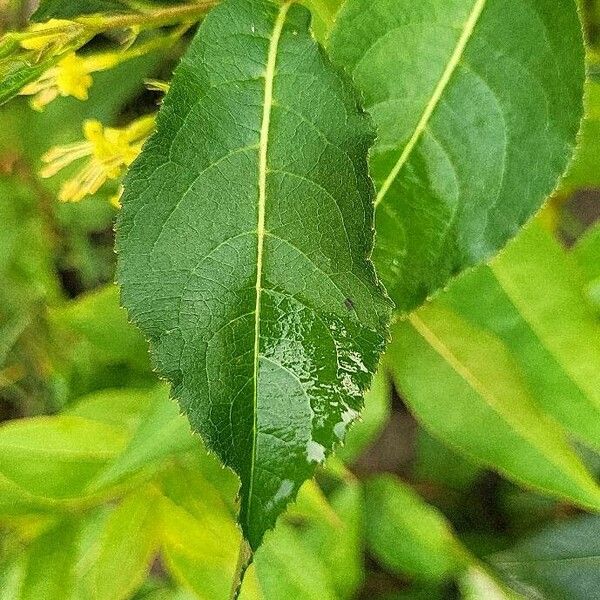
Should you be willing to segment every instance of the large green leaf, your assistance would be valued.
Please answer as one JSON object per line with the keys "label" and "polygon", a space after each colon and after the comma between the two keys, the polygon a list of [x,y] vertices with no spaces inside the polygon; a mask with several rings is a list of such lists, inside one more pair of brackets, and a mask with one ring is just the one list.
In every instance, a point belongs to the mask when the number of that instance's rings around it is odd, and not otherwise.
{"label": "large green leaf", "polygon": [[[577,372],[586,365],[591,369],[600,360],[598,352],[594,350],[600,330],[592,311],[586,307],[582,294],[583,282],[565,252],[540,231],[534,236],[533,231],[525,233],[518,243],[508,248],[497,264],[504,264],[505,286],[510,281],[517,288],[509,295],[494,274],[495,268],[484,266],[477,268],[455,282],[446,293],[437,298],[435,302],[453,309],[473,325],[494,335],[504,344],[517,364],[531,395],[545,412],[553,416],[582,441],[593,447],[600,448],[600,404],[592,391],[600,385],[594,372],[588,386],[579,386]],[[512,279],[512,270],[523,270],[519,279]],[[513,303],[512,298],[519,298],[521,302]]]}
{"label": "large green leaf", "polygon": [[[582,407],[592,423],[587,425],[587,437],[596,447],[600,446],[600,323],[583,296],[585,280],[582,274],[552,236],[534,224],[528,228],[514,243],[491,264],[492,270],[502,288],[549,352],[557,361],[586,400]],[[568,421],[578,418],[575,413]]]}
{"label": "large green leaf", "polygon": [[387,361],[396,382],[412,411],[425,427],[451,446],[482,463],[493,467],[521,482],[588,507],[600,508],[600,490],[567,442],[564,430],[540,408],[531,396],[515,361],[501,340],[489,332],[474,326],[455,312],[435,302],[421,309],[395,327]]}
{"label": "large green leaf", "polygon": [[376,220],[377,236],[374,261],[399,310],[412,309],[459,272],[492,256],[540,206],[566,167],[573,150],[581,116],[584,77],[582,36],[575,2],[548,0],[426,0],[348,0],[340,13],[328,44],[334,61],[346,67],[363,93],[366,106],[378,126],[378,141],[371,158],[372,172],[378,187]]}
{"label": "large green leaf", "polygon": [[600,596],[599,580],[600,566],[600,517],[595,516],[582,518],[556,525],[519,544],[515,548],[492,557],[491,562],[497,567],[514,589],[528,598],[539,600],[597,600]]}
{"label": "large green leaf", "polygon": [[384,343],[389,306],[368,259],[372,245],[372,185],[367,173],[366,153],[374,135],[369,120],[358,106],[355,92],[342,72],[332,67],[309,33],[309,13],[303,6],[266,0],[225,0],[207,17],[177,71],[158,119],[158,128],[128,176],[118,227],[119,276],[123,303],[150,341],[158,372],[173,383],[173,394],[210,447],[241,476],[241,523],[246,538],[254,549],[287,503],[356,417]]}

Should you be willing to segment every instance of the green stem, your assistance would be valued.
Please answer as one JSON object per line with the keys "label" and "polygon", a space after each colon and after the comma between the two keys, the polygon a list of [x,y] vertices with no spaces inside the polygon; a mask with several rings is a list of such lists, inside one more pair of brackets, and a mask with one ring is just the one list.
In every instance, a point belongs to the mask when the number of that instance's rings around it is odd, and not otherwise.
{"label": "green stem", "polygon": [[230,598],[230,600],[237,600],[241,591],[245,573],[251,564],[253,559],[253,552],[248,542],[243,537],[240,543],[240,547],[237,566],[232,583]]}
{"label": "green stem", "polygon": [[76,18],[75,22],[99,31],[132,27],[150,28],[171,25],[186,21],[195,21],[202,17],[205,13],[218,3],[218,0],[200,0],[191,4],[178,5],[136,13],[101,17],[100,16],[82,17]]}

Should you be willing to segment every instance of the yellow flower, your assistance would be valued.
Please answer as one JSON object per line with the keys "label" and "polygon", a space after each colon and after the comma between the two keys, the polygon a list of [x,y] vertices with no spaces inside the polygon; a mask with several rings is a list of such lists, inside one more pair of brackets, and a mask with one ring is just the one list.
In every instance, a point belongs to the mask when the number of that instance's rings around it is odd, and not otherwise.
{"label": "yellow flower", "polygon": [[[86,141],[54,148],[43,156],[42,160],[46,165],[39,174],[43,177],[51,177],[70,164],[82,158],[90,157],[83,168],[71,179],[64,183],[59,193],[59,199],[64,202],[76,202],[82,200],[85,196],[95,194],[107,180],[118,179],[139,154],[143,144],[154,128],[155,118],[154,115],[140,118],[124,128],[105,128],[99,121],[91,120],[84,123],[83,130]],[[117,206],[120,193],[110,201]]]}
{"label": "yellow flower", "polygon": [[88,57],[81,57],[73,53],[69,53],[53,67],[48,70],[37,80],[27,85],[21,90],[20,94],[34,96],[31,102],[33,108],[40,111],[48,104],[60,95],[64,97],[71,96],[83,101],[88,99],[88,91],[94,81],[91,76],[92,72],[109,69],[118,63],[117,55],[113,53],[101,55],[92,55]]}

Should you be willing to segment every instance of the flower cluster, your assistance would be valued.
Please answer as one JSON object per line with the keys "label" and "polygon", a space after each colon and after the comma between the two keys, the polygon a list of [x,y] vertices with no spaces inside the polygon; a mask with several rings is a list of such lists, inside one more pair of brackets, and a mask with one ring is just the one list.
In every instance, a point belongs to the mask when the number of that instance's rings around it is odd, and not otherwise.
{"label": "flower cluster", "polygon": [[[45,178],[54,176],[60,171],[77,160],[88,158],[85,164],[74,177],[68,180],[63,184],[59,193],[59,199],[64,202],[78,202],[86,196],[95,194],[106,181],[120,178],[126,169],[138,156],[145,141],[152,132],[155,125],[155,115],[149,115],[136,120],[124,128],[115,128],[105,127],[96,120],[85,121],[83,128],[85,141],[53,148],[41,158],[45,165],[40,174]],[[121,191],[113,199],[113,204],[118,205]]]}

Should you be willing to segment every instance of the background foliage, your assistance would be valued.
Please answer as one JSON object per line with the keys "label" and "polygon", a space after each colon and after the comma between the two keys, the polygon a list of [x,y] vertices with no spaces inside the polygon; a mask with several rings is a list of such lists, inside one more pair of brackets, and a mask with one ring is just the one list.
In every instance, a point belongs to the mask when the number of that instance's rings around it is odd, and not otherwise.
{"label": "background foliage", "polygon": [[[582,4],[588,39],[586,115],[575,162],[542,213],[491,264],[471,269],[432,301],[394,325],[393,344],[367,398],[362,422],[354,426],[344,447],[301,490],[298,499],[268,535],[245,579],[242,599],[453,598],[600,598],[598,490],[600,430],[600,235],[599,216],[600,4],[591,0]],[[113,224],[116,210],[108,201],[116,190],[109,185],[80,203],[57,203],[58,190],[70,172],[51,179],[39,178],[40,158],[50,147],[79,140],[82,120],[93,118],[116,126],[155,109],[161,95],[143,88],[144,79],[167,80],[184,44],[179,42],[96,74],[87,102],[61,97],[36,114],[22,97],[0,109],[0,217],[0,407],[3,423],[0,427],[0,599],[5,600],[226,599],[241,539],[235,522],[238,480],[203,449],[150,367],[146,344],[119,306],[114,279]],[[7,26],[21,25],[28,8],[10,0],[3,5],[2,22]],[[326,29],[333,5],[315,2],[317,31]]]}

